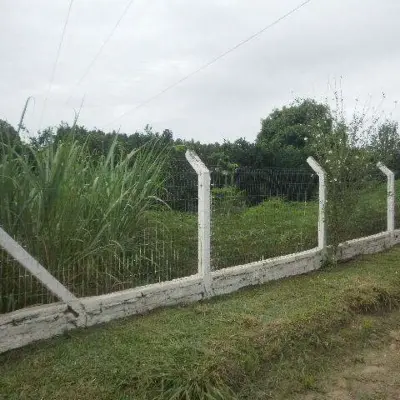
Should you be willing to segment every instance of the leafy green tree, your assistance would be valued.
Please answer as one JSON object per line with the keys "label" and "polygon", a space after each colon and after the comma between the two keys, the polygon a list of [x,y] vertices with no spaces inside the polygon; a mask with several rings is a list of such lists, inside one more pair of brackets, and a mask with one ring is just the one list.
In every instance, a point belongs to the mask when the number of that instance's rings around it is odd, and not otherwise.
{"label": "leafy green tree", "polygon": [[21,141],[20,137],[14,127],[6,121],[0,119],[0,143],[4,144],[15,145],[21,145]]}
{"label": "leafy green tree", "polygon": [[372,138],[371,143],[372,151],[375,155],[376,159],[386,164],[390,168],[400,171],[400,133],[398,127],[398,122],[388,120],[381,124],[378,128]]}
{"label": "leafy green tree", "polygon": [[289,106],[285,106],[280,109],[275,109],[271,114],[261,121],[261,129],[256,139],[256,143],[264,148],[269,157],[271,166],[284,167],[296,167],[305,165],[305,160],[309,154],[310,156],[309,141],[317,131],[323,135],[328,134],[332,128],[332,117],[330,109],[326,104],[319,103],[312,99],[298,99]]}
{"label": "leafy green tree", "polygon": [[261,130],[257,137],[257,142],[269,146],[277,145],[281,147],[291,146],[295,148],[303,148],[307,145],[307,141],[310,137],[311,131],[317,130],[323,133],[330,132],[332,125],[332,118],[330,110],[328,106],[317,102],[311,99],[297,100],[288,107],[285,106],[281,109],[276,109],[266,118],[261,121]]}

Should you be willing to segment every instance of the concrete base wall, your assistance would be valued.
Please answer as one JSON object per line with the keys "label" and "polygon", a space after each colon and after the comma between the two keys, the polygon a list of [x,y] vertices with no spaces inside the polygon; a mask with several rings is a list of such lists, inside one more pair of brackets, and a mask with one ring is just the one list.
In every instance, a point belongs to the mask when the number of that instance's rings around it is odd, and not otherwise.
{"label": "concrete base wall", "polygon": [[[0,316],[0,353],[29,344],[36,341],[50,338],[77,327],[86,327],[107,322],[115,319],[144,313],[159,307],[192,303],[205,298],[234,292],[244,287],[252,286],[287,277],[306,273],[320,268],[323,258],[320,249],[313,249],[307,251],[215,271],[211,273],[211,293],[206,293],[202,277],[196,275],[163,283],[154,284],[105,295],[79,299],[86,313],[77,317],[72,314],[64,304],[59,303],[28,308]],[[362,254],[370,254],[380,252],[400,243],[400,229],[393,234],[383,233],[347,242],[340,245],[337,254],[338,260],[348,260]]]}
{"label": "concrete base wall", "polygon": [[395,245],[400,243],[400,230],[395,230],[392,236],[391,234],[385,232],[370,236],[345,242],[339,245],[337,255],[337,259],[343,261],[347,261],[351,259],[360,255],[367,254],[374,254],[383,251],[392,247]]}

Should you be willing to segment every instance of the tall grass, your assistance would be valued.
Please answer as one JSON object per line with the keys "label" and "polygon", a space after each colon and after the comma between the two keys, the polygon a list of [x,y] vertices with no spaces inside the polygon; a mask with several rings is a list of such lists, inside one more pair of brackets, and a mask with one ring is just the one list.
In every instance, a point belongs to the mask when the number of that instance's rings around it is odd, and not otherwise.
{"label": "tall grass", "polygon": [[[96,159],[90,155],[86,145],[80,145],[71,138],[55,146],[51,145],[42,149],[35,149],[27,146],[23,152],[18,152],[12,144],[3,144],[0,149],[0,185],[1,189],[0,204],[0,219],[2,227],[16,238],[23,246],[59,279],[79,295],[91,295],[123,287],[127,278],[131,281],[137,280],[139,265],[143,265],[143,260],[151,264],[150,248],[143,248],[143,238],[150,229],[157,230],[157,222],[151,218],[151,211],[159,201],[157,196],[163,184],[163,168],[168,157],[168,148],[156,141],[151,142],[139,149],[128,154],[121,154],[115,140],[107,156]],[[3,296],[15,297],[16,293],[11,286],[17,285],[22,273],[11,263],[7,262],[3,253],[0,281]]]}

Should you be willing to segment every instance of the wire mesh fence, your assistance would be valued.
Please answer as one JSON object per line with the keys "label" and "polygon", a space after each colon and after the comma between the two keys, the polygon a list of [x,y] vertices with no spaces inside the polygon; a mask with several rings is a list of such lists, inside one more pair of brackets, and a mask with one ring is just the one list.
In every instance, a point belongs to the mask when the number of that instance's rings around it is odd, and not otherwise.
{"label": "wire mesh fence", "polygon": [[279,169],[237,169],[229,174],[217,168],[211,168],[212,188],[212,214],[211,263],[212,269],[219,269],[227,267],[261,260],[276,256],[288,254],[312,248],[317,245],[318,194],[318,179],[311,170]]}
{"label": "wire mesh fence", "polygon": [[[14,209],[10,206],[10,213],[3,213],[2,227],[77,297],[99,295],[191,275],[197,273],[198,257],[198,198],[197,175],[186,161],[168,164],[163,183],[158,192],[144,210],[133,208],[140,215],[132,219],[126,218],[121,222],[117,220],[133,210],[129,202],[112,208],[111,214],[101,215],[90,207],[81,212],[82,221],[72,217],[73,209],[63,202],[63,208],[29,218],[22,214],[11,214]],[[211,223],[211,268],[215,270],[306,250],[317,246],[318,195],[318,178],[311,169],[251,169],[243,168],[227,171],[217,167],[211,167],[212,218]],[[378,170],[370,170],[363,179],[335,183],[328,180],[328,243],[339,242],[384,231],[386,227],[386,177]],[[50,303],[57,300],[46,288],[1,249],[0,254],[0,314],[32,305]],[[72,198],[80,195],[71,192],[71,201],[75,201],[74,206],[81,204]]]}
{"label": "wire mesh fence", "polygon": [[0,248],[0,314],[16,310],[30,305],[34,305],[51,303],[57,300],[46,288],[42,283],[35,278],[24,268],[3,250]]}
{"label": "wire mesh fence", "polygon": [[[197,273],[197,176],[186,162],[172,165],[176,171],[185,171],[184,174],[169,174],[165,183],[150,205],[136,221],[135,225],[122,230],[119,224],[114,230],[114,218],[120,214],[96,217],[103,218],[101,225],[94,220],[82,221],[82,225],[76,225],[73,218],[69,219],[65,216],[59,219],[59,223],[48,223],[40,218],[33,224],[21,224],[14,218],[2,227],[56,278],[78,297],[99,295],[159,282],[167,281]],[[50,303],[58,300],[41,284],[3,250],[0,253],[0,314],[33,305]],[[122,212],[130,212],[129,204],[126,204]],[[102,227],[100,231],[92,228],[91,224]]]}
{"label": "wire mesh fence", "polygon": [[328,240],[328,244],[340,243],[349,240],[371,235],[385,231],[387,226],[387,177],[380,171],[376,168],[369,169],[357,179],[347,179],[340,182],[333,181],[328,174],[328,198],[327,202]]}

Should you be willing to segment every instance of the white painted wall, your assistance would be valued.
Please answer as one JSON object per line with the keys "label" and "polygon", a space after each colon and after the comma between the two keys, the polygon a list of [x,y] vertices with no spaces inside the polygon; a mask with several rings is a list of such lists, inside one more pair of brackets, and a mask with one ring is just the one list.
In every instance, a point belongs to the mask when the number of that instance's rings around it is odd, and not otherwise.
{"label": "white painted wall", "polygon": [[[69,312],[66,305],[60,303],[49,305],[28,308],[0,316],[0,353],[12,349],[20,347],[39,340],[47,339],[83,325],[90,326],[110,321],[114,319],[130,316],[147,312],[156,308],[181,304],[196,302],[206,297],[205,287],[202,276],[196,275],[163,283],[155,284],[100,296],[79,299],[86,311],[86,319],[84,323]],[[215,296],[235,292],[241,288],[260,284],[287,277],[306,273],[320,268],[322,259],[322,250],[317,248],[312,250],[211,272],[211,291],[207,296]],[[400,229],[346,242],[340,245],[338,251],[338,260],[348,260],[359,255],[377,253],[400,243]]]}

